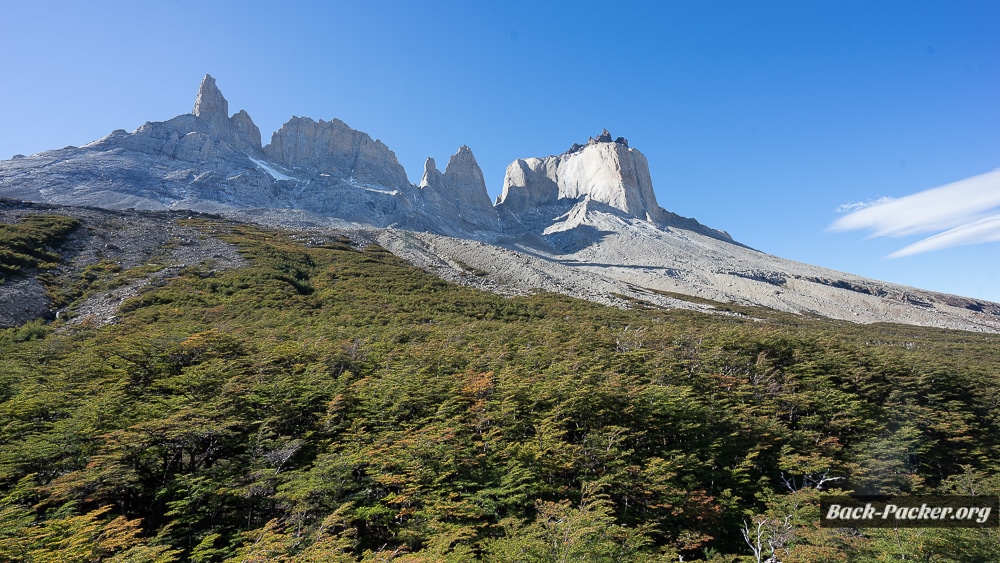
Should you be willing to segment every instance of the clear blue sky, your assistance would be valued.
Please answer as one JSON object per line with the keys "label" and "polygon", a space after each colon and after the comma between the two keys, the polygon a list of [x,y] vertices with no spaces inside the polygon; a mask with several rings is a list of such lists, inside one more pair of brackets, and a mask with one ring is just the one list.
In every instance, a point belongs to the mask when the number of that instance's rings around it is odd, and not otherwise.
{"label": "clear blue sky", "polygon": [[[469,144],[483,169],[491,196],[499,194],[506,165],[515,158],[556,154],[606,128],[646,154],[661,207],[731,233],[739,241],[772,254],[893,282],[1000,301],[1000,243],[988,224],[962,246],[939,244],[933,250],[885,258],[938,233],[999,212],[987,202],[946,224],[884,225],[919,204],[932,216],[939,202],[968,196],[960,190],[873,211],[845,223],[837,207],[905,196],[991,172],[1000,166],[1000,1],[894,1],[478,2],[215,2],[182,0],[151,2],[6,2],[0,22],[0,158],[86,143],[119,128],[129,129],[191,111],[200,77],[211,72],[235,111],[246,108],[266,138],[292,115],[342,120],[388,144],[416,183],[428,155],[443,165],[461,144]],[[976,184],[987,193],[1000,191],[995,174]]]}

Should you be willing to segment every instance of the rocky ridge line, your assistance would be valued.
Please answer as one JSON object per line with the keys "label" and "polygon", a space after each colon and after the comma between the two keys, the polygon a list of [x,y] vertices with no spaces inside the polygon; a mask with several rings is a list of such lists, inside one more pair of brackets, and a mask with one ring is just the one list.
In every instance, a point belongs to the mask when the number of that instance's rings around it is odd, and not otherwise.
{"label": "rocky ridge line", "polygon": [[[935,294],[781,259],[742,246],[726,234],[664,210],[655,199],[646,158],[623,137],[613,138],[607,130],[558,156],[517,159],[508,168],[502,193],[495,204],[489,200],[481,170],[468,146],[460,147],[442,173],[429,158],[419,185],[410,184],[394,153],[382,142],[335,119],[327,121],[293,117],[262,148],[259,131],[245,110],[228,116],[229,104],[210,75],[204,76],[192,112],[163,122],[148,122],[131,133],[120,129],[95,142],[0,162],[0,197],[57,204],[124,210],[195,210],[282,228],[332,227],[394,240],[393,250],[408,259],[446,265],[467,264],[491,276],[480,280],[484,288],[547,289],[601,302],[618,303],[618,294],[675,307],[661,296],[680,294],[716,301],[760,305],[783,311],[812,313],[859,322],[901,322],[970,330],[1000,331],[1000,305]],[[419,233],[430,245],[421,251],[408,234]],[[469,274],[460,266],[454,273],[463,280]]]}
{"label": "rocky ridge line", "polygon": [[[245,109],[229,116],[229,104],[211,75],[205,75],[199,86],[192,111],[163,122],[148,122],[131,133],[120,129],[93,143],[0,162],[0,194],[25,200],[120,209],[184,209],[220,213],[250,208],[292,209],[379,227],[391,226],[487,241],[533,240],[548,249],[554,242],[545,238],[546,228],[566,232],[588,224],[590,210],[609,211],[667,226],[702,228],[697,222],[681,218],[662,209],[656,201],[645,157],[622,137],[613,140],[607,131],[558,157],[518,159],[509,167],[503,193],[494,206],[489,197],[482,173],[469,146],[461,146],[442,174],[431,159],[418,186],[410,183],[395,154],[383,143],[335,118],[329,121],[294,116],[271,135],[270,143],[262,147],[260,131]],[[559,218],[576,205],[582,205],[570,223]],[[577,242],[585,241],[587,229],[576,229]]]}

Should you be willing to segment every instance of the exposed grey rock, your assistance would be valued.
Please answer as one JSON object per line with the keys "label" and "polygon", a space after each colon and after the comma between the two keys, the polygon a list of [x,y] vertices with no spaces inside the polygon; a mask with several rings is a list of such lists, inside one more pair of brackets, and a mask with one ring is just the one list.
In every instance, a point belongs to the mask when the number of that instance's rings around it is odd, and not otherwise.
{"label": "exposed grey rock", "polygon": [[0,193],[8,197],[75,205],[88,205],[116,209],[211,209],[256,206],[288,206],[287,196],[276,189],[277,180],[251,158],[263,159],[259,131],[245,111],[227,117],[228,103],[210,75],[206,76],[199,89],[193,113],[181,115],[164,122],[147,122],[132,133],[117,129],[105,137],[81,147],[69,147],[0,163]]}
{"label": "exposed grey rock", "polygon": [[[248,265],[236,247],[196,228],[178,225],[175,220],[191,215],[167,212],[111,211],[89,208],[23,203],[0,199],[0,223],[13,223],[30,214],[53,213],[71,216],[80,220],[84,226],[73,231],[58,249],[63,261],[56,269],[47,271],[49,278],[69,280],[69,286],[92,265],[102,261],[112,262],[124,270],[144,265],[142,275],[129,280],[127,284],[96,293],[59,311],[53,310],[46,288],[37,281],[38,271],[25,270],[0,282],[0,327],[17,326],[35,318],[51,319],[69,317],[68,324],[89,323],[100,325],[116,322],[119,308],[125,301],[139,294],[143,288],[175,276],[185,266],[208,265],[214,272]],[[162,268],[150,268],[154,263]]]}
{"label": "exposed grey rock", "polygon": [[254,123],[246,111],[242,110],[230,117],[228,113],[228,102],[217,86],[214,78],[206,73],[199,88],[192,114],[206,124],[209,132],[215,136],[231,143],[240,150],[258,154],[261,150],[261,137],[259,129]]}
{"label": "exposed grey rock", "polygon": [[606,128],[596,139],[592,138],[586,146],[574,145],[569,152],[554,157],[517,159],[508,168],[504,180],[503,191],[496,204],[502,215],[537,228],[540,222],[551,223],[576,203],[585,199],[605,204],[627,215],[663,224],[668,217],[656,202],[646,158],[636,149],[612,141]]}
{"label": "exposed grey rock", "polygon": [[380,141],[374,140],[366,133],[352,129],[341,120],[315,121],[310,118],[293,117],[272,135],[271,143],[264,148],[264,154],[267,159],[290,168],[304,168],[336,177],[361,183],[374,184],[388,188],[401,188],[410,186],[403,168],[392,151]]}
{"label": "exposed grey rock", "polygon": [[217,87],[215,79],[207,73],[200,84],[192,114],[206,121],[210,121],[217,118],[228,119],[228,102]]}
{"label": "exposed grey rock", "polygon": [[253,122],[248,113],[244,110],[240,110],[230,118],[230,122],[234,135],[234,139],[238,141],[240,147],[255,152],[261,152],[261,134],[259,129]]}
{"label": "exposed grey rock", "polygon": [[552,250],[580,248],[596,241],[600,234],[591,221],[592,212],[605,212],[644,220],[660,228],[683,228],[736,244],[727,233],[706,227],[693,219],[682,217],[661,208],[656,201],[646,157],[635,148],[630,148],[624,136],[614,140],[605,128],[599,136],[590,138],[586,145],[575,144],[563,155],[540,158],[517,159],[507,168],[502,194],[497,198],[496,206],[504,235],[511,240],[543,247]]}
{"label": "exposed grey rock", "polygon": [[[586,245],[572,250],[547,250],[533,244],[511,243],[501,246],[425,233],[390,230],[379,231],[378,242],[398,255],[447,279],[503,294],[526,294],[540,289],[625,308],[629,300],[668,309],[678,307],[726,312],[723,303],[758,305],[793,313],[806,313],[862,323],[892,322],[980,332],[1000,332],[1000,305],[872,280],[776,257],[714,237],[679,228],[655,229],[648,222],[603,210],[591,210],[590,226],[599,234]],[[701,298],[693,302],[684,300],[684,295]],[[718,302],[718,306],[706,305],[704,299]],[[862,293],[853,288],[862,286],[870,289]]]}
{"label": "exposed grey rock", "polygon": [[420,187],[424,187],[433,183],[440,183],[443,175],[437,168],[435,159],[432,157],[428,157],[425,162],[423,175],[420,183]]}
{"label": "exposed grey rock", "polygon": [[[451,271],[456,278],[500,293],[540,288],[623,306],[622,295],[663,306],[678,306],[674,293],[866,322],[894,321],[971,330],[1000,331],[1000,305],[922,291],[823,269],[770,256],[738,244],[725,233],[662,209],[656,200],[645,157],[622,136],[613,140],[608,130],[561,155],[516,160],[508,167],[501,196],[491,206],[482,173],[469,147],[461,147],[441,173],[433,159],[427,161],[419,187],[411,184],[393,152],[384,144],[336,119],[328,121],[294,117],[273,134],[269,146],[261,147],[259,130],[245,111],[228,116],[228,103],[211,76],[205,75],[192,112],[163,122],[148,122],[131,133],[120,129],[95,142],[0,162],[0,196],[51,203],[126,210],[199,210],[273,226],[351,229],[369,241],[380,240],[402,256],[440,272]],[[117,302],[142,289],[138,285],[109,293],[92,304],[95,318],[113,319]],[[35,286],[21,288],[31,311],[10,314],[34,315],[46,307]],[[129,244],[125,239],[102,244],[103,253],[118,253]],[[147,216],[125,211],[126,221],[147,221]]]}
{"label": "exposed grey rock", "polygon": [[14,327],[35,319],[48,317],[55,314],[50,309],[50,301],[44,286],[35,278],[13,278],[0,283],[0,328]]}
{"label": "exposed grey rock", "polygon": [[437,168],[433,158],[428,158],[425,164],[424,174],[419,185],[420,189],[418,194],[424,209],[436,216],[451,222],[456,232],[495,232],[498,224],[497,213],[490,201],[482,172],[470,148],[463,145],[450,159],[443,175]]}
{"label": "exposed grey rock", "polygon": [[[521,193],[515,185],[505,186],[506,205],[491,206],[481,170],[467,146],[456,152],[442,174],[431,161],[419,188],[411,184],[393,152],[384,144],[336,119],[328,121],[294,117],[272,135],[271,143],[261,148],[259,130],[245,110],[228,117],[228,103],[211,75],[204,76],[192,112],[163,122],[148,122],[132,133],[120,130],[80,148],[68,148],[0,164],[0,187],[6,195],[39,201],[151,210],[181,208],[216,211],[248,208],[297,209],[381,227],[396,226],[492,241],[501,235],[498,209],[506,213],[505,235],[535,238],[558,222],[557,218],[587,195],[586,210],[602,203],[628,215],[666,224],[677,218],[656,206],[645,158],[622,142],[612,142],[606,129],[593,143],[561,157],[546,158],[541,168],[552,165],[553,171],[531,169],[532,158],[516,162],[524,169]],[[575,246],[586,242],[586,231],[580,228],[574,232]],[[587,215],[582,207],[574,216],[584,221]],[[567,231],[565,220],[556,230]]]}

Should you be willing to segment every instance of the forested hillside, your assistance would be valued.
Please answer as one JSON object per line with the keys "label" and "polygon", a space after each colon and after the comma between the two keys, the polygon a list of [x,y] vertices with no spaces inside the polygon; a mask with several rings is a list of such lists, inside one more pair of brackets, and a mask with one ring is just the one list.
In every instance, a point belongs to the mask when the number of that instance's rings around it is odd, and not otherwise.
{"label": "forested hillside", "polygon": [[[203,218],[183,222],[236,244],[251,266],[218,272],[208,263],[191,266],[124,303],[117,325],[37,321],[0,332],[0,561],[47,561],[761,561],[773,553],[781,561],[994,561],[1000,558],[997,529],[831,530],[818,527],[818,498],[829,492],[997,494],[1000,489],[1000,337],[896,325],[860,325],[728,305],[718,315],[645,307],[621,310],[550,294],[510,299],[442,282],[373,245],[357,249],[347,239],[280,232]],[[54,216],[3,227],[0,271],[11,274],[56,260],[50,248],[75,222]],[[105,264],[88,271],[86,280],[46,278],[51,290],[65,301],[117,287],[131,272]]]}

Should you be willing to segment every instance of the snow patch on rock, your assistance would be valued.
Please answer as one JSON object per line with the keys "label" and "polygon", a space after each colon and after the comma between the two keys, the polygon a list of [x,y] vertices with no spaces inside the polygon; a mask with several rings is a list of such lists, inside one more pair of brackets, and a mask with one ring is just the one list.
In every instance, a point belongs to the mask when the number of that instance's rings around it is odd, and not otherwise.
{"label": "snow patch on rock", "polygon": [[263,161],[254,158],[248,155],[248,158],[255,164],[261,168],[277,181],[295,181],[296,179],[280,172],[276,170],[273,166],[268,164]]}

